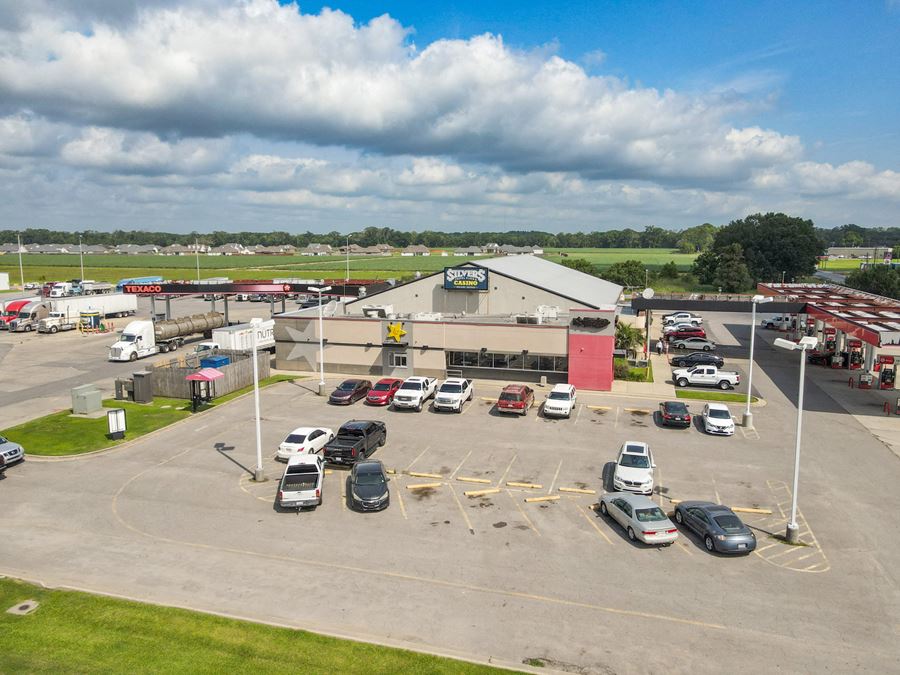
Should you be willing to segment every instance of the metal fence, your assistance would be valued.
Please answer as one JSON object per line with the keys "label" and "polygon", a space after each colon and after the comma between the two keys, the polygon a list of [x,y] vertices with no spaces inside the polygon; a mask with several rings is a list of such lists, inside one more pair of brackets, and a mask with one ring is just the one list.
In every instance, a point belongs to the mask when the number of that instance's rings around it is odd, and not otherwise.
{"label": "metal fence", "polygon": [[[211,354],[196,355],[187,353],[163,363],[157,363],[147,369],[152,370],[153,396],[187,399],[191,398],[190,383],[184,378],[200,369],[200,359]],[[250,354],[226,350],[218,350],[215,354],[229,356],[231,360],[229,364],[216,368],[225,375],[211,383],[213,397],[221,396],[251,385],[253,381],[253,369]],[[271,372],[271,355],[265,351],[257,354],[259,379],[267,378]]]}

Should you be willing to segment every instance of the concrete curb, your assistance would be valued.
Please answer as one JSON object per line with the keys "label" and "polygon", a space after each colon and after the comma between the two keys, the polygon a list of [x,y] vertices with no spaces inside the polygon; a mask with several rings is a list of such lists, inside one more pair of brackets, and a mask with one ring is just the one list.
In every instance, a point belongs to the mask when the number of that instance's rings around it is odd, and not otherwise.
{"label": "concrete curb", "polygon": [[504,660],[496,661],[491,657],[487,660],[449,650],[443,650],[434,647],[424,648],[420,645],[399,640],[385,640],[370,636],[355,635],[351,633],[342,633],[250,617],[212,610],[202,609],[180,604],[168,604],[141,599],[136,597],[64,584],[58,585],[48,584],[38,579],[17,575],[13,576],[3,573],[0,576],[40,586],[48,590],[72,591],[159,607],[178,609],[233,620],[310,633],[338,639],[371,644],[388,648],[398,649],[505,670],[534,673],[545,673],[564,672],[545,668],[536,668],[523,664],[512,663]]}
{"label": "concrete curb", "polygon": [[[223,408],[232,403],[252,395],[253,391],[240,395],[220,405],[190,415],[184,418],[115,446],[98,450],[75,455],[49,456],[26,454],[26,460],[30,462],[44,463],[67,462],[104,455],[127,448],[136,443],[196,418]],[[287,382],[278,382],[260,388],[266,389],[278,386]]]}

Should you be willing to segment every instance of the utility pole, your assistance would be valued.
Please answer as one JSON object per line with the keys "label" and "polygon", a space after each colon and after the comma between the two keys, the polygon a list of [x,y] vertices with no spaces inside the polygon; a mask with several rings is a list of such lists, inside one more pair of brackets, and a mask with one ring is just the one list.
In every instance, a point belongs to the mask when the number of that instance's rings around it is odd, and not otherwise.
{"label": "utility pole", "polygon": [[196,260],[197,282],[199,286],[200,280],[200,266],[199,251],[199,247],[198,238],[195,238],[195,252]]}
{"label": "utility pole", "polygon": [[83,285],[84,279],[84,271],[83,248],[83,236],[79,233],[79,242],[80,264],[81,280]]}
{"label": "utility pole", "polygon": [[23,292],[25,287],[24,276],[22,258],[22,254],[21,235],[17,233],[18,253],[18,257],[20,272],[20,279]]}

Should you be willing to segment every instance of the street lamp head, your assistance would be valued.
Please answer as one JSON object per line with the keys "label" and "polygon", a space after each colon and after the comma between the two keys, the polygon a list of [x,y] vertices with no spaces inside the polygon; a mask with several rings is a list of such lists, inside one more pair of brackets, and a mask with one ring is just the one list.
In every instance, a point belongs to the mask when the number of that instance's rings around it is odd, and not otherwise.
{"label": "street lamp head", "polygon": [[799,348],[806,350],[816,348],[818,343],[818,339],[814,336],[805,336],[800,339],[799,344]]}
{"label": "street lamp head", "polygon": [[790,350],[806,350],[815,348],[817,346],[818,342],[817,338],[812,336],[803,336],[798,343],[782,338],[776,338],[774,342],[775,346]]}
{"label": "street lamp head", "polygon": [[776,338],[774,341],[774,345],[781,348],[789,350],[796,350],[801,348],[798,344],[792,341],[782,338]]}
{"label": "street lamp head", "polygon": [[752,296],[751,301],[756,304],[763,304],[773,302],[774,298],[770,296],[765,296],[759,294]]}
{"label": "street lamp head", "polygon": [[306,290],[316,293],[323,293],[328,291],[332,288],[331,286],[323,287],[319,288],[319,287],[308,286]]}

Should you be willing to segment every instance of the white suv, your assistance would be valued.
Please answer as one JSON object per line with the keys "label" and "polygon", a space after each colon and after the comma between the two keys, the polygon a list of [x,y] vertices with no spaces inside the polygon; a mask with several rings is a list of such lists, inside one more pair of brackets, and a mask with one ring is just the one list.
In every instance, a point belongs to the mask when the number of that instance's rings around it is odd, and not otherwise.
{"label": "white suv", "polygon": [[613,481],[615,490],[648,495],[652,495],[654,483],[653,470],[655,466],[649,446],[645,442],[627,441],[621,447],[617,458]]}
{"label": "white suv", "polygon": [[576,396],[576,390],[574,386],[569,384],[556,384],[549,394],[543,405],[543,413],[545,417],[556,416],[569,418],[575,406]]}

